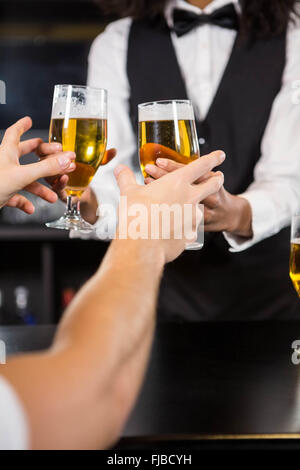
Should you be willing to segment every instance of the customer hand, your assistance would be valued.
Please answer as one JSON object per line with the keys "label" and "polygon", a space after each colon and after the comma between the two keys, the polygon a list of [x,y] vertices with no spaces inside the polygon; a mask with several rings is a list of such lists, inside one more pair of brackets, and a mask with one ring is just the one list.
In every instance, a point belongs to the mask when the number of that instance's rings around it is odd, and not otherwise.
{"label": "customer hand", "polygon": [[[210,173],[213,168],[221,164],[225,158],[225,154],[218,150],[175,171],[165,175],[160,179],[147,186],[141,186],[137,184],[133,172],[128,168],[122,165],[116,168],[115,172],[121,195],[127,197],[127,207],[121,202],[119,212],[119,221],[118,237],[123,238],[124,226],[128,228],[125,236],[131,239],[130,226],[137,207],[143,207],[143,214],[146,218],[146,223],[150,222],[146,236],[148,242],[142,241],[147,247],[155,245],[155,249],[161,250],[165,263],[174,260],[184,249],[186,244],[195,240],[198,226],[200,222],[199,213],[199,203],[211,195],[219,191],[223,184],[224,178],[222,172]],[[157,240],[152,237],[151,226],[154,222],[151,211],[152,207],[163,204],[170,208],[175,204],[180,205],[181,209],[186,205],[190,204],[193,208],[191,215],[192,219],[185,217],[173,217],[170,226],[169,240],[162,236],[162,227],[160,226],[159,236]],[[192,225],[195,230],[194,239],[186,239],[187,231]],[[177,236],[179,228],[182,235],[179,239]],[[145,220],[141,220],[139,224],[144,224]]]}
{"label": "customer hand", "polygon": [[20,157],[37,149],[41,143],[41,139],[33,139],[21,142],[20,141],[21,136],[32,127],[32,122],[29,117],[25,117],[7,129],[3,138],[0,148],[0,207],[6,206],[18,208],[29,214],[34,213],[34,207],[32,203],[22,195],[18,194],[19,191],[24,190],[34,194],[51,203],[55,202],[57,198],[56,194],[49,188],[36,181],[41,178],[73,171],[76,167],[74,161],[76,155],[72,152],[58,153],[54,155],[49,155],[47,159],[33,164],[21,165],[19,161]]}
{"label": "customer hand", "polygon": [[[222,186],[217,193],[211,195],[203,200],[204,208],[204,227],[206,232],[218,232],[225,231],[234,235],[247,238],[252,237],[252,211],[249,203],[245,198],[231,194]],[[156,165],[146,165],[146,172],[152,176],[144,180],[148,184],[155,179],[159,178],[182,167],[183,165],[168,159],[161,158],[156,160]]]}
{"label": "customer hand", "polygon": [[[68,183],[69,178],[67,174],[62,175],[58,174],[45,179],[50,186],[51,186],[52,190],[56,193],[61,201],[66,202],[67,198],[67,194],[65,189]],[[49,159],[49,155],[55,152],[62,152],[62,145],[58,143],[41,143],[37,149],[37,153],[41,160]],[[116,155],[117,153],[116,149],[110,149],[106,151],[101,163],[101,166],[108,164]],[[81,205],[89,202],[90,198],[93,198],[92,192],[89,187],[88,187],[81,197]]]}

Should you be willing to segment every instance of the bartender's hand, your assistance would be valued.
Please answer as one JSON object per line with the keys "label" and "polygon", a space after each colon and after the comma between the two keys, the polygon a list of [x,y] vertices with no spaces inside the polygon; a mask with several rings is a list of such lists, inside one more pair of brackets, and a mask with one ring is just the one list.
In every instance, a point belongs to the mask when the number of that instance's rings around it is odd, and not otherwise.
{"label": "bartender's hand", "polygon": [[[236,236],[250,238],[253,236],[252,227],[252,214],[251,207],[248,201],[244,198],[230,194],[222,185],[219,191],[203,200],[204,208],[204,226],[206,232],[220,232],[224,231]],[[156,160],[156,165],[146,165],[146,171],[151,177],[145,179],[146,184],[150,184],[153,179],[157,179],[183,166],[183,165],[168,159],[160,158]],[[208,173],[205,178],[210,177]]]}
{"label": "bartender's hand", "polygon": [[[81,213],[84,219],[91,224],[96,223],[97,217],[98,201],[92,189],[89,186],[84,192],[80,199]],[[67,174],[62,175],[56,175],[46,179],[46,180],[53,190],[64,203],[67,199],[67,194],[65,189],[68,183],[69,178]],[[37,153],[41,160],[49,158],[49,154],[53,152],[54,146],[57,152],[62,152],[62,144],[55,144],[41,143],[37,149]],[[106,151],[101,163],[101,166],[108,164],[116,155],[117,153],[116,149],[110,149]]]}
{"label": "bartender's hand", "polygon": [[51,203],[57,201],[57,195],[49,188],[36,181],[40,178],[47,177],[54,175],[73,171],[76,167],[74,161],[76,155],[72,152],[59,152],[53,155],[56,151],[55,147],[49,148],[48,158],[36,163],[25,165],[20,165],[19,158],[26,154],[37,150],[41,143],[41,139],[37,138],[21,142],[20,141],[21,136],[32,127],[32,122],[29,117],[25,117],[7,129],[3,138],[0,148],[0,208],[6,206],[18,208],[29,214],[34,213],[34,206],[27,198],[17,193],[23,189],[34,194]]}

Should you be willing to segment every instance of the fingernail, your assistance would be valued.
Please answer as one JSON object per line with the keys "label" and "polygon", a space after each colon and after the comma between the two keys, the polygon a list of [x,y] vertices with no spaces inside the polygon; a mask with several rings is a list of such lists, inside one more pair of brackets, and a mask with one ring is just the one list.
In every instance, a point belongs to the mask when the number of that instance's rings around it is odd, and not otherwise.
{"label": "fingernail", "polygon": [[71,163],[68,169],[70,170],[74,170],[76,167],[76,166],[75,162],[71,162]]}
{"label": "fingernail", "polygon": [[167,165],[167,163],[165,159],[159,158],[156,160],[156,163],[161,167],[166,167]]}
{"label": "fingernail", "polygon": [[148,172],[154,172],[155,170],[155,166],[151,164],[147,164],[145,167],[145,170]]}
{"label": "fingernail", "polygon": [[66,156],[71,160],[75,160],[76,156],[76,154],[74,152],[70,151],[68,152],[63,153],[66,155],[64,156]]}
{"label": "fingernail", "polygon": [[59,164],[62,169],[65,169],[69,167],[71,163],[70,157],[71,156],[67,153],[58,157]]}
{"label": "fingernail", "polygon": [[125,168],[125,166],[123,165],[118,165],[114,170],[115,177],[116,176],[118,176]]}
{"label": "fingernail", "polygon": [[223,152],[220,154],[220,159],[222,163],[225,159],[226,157],[226,156],[225,152]]}
{"label": "fingernail", "polygon": [[61,150],[62,149],[62,145],[59,143],[54,143],[56,144],[52,144],[55,150]]}

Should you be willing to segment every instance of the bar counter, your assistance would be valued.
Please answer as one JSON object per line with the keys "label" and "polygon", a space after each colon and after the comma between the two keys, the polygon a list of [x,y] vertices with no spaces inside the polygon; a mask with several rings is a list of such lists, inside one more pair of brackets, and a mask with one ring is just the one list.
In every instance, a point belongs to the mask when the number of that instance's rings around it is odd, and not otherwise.
{"label": "bar counter", "polygon": [[[161,446],[188,446],[199,448],[216,448],[244,446],[261,447],[270,446],[300,448],[300,366],[292,362],[292,343],[300,338],[300,322],[188,323],[160,324],[157,328],[150,362],[142,391],[119,444],[118,449],[137,449]],[[55,331],[55,326],[34,327],[0,327],[0,339],[5,341],[8,354],[40,350],[50,345]]]}

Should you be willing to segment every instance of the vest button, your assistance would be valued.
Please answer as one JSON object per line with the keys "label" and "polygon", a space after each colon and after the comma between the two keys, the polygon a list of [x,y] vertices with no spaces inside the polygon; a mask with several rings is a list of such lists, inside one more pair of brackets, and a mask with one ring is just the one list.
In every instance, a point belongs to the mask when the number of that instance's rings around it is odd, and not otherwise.
{"label": "vest button", "polygon": [[199,143],[200,145],[204,145],[206,142],[206,140],[202,137],[200,138],[199,139]]}

